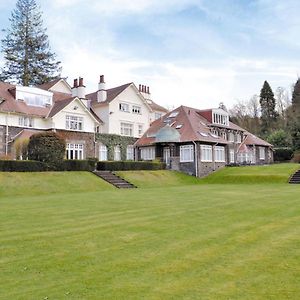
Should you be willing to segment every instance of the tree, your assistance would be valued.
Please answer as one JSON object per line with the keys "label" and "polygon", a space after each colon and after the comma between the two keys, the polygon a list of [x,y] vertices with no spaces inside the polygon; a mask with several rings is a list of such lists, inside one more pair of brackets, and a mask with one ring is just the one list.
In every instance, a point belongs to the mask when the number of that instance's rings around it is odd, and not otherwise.
{"label": "tree", "polygon": [[275,109],[276,107],[276,101],[274,97],[274,94],[268,82],[266,81],[265,81],[261,90],[260,95],[261,116],[262,130],[262,134],[265,134],[269,132],[272,127],[275,123],[278,115]]}
{"label": "tree", "polygon": [[288,123],[288,128],[292,137],[292,145],[294,150],[299,150],[300,148],[300,80],[299,77],[296,83],[295,82],[294,88],[292,94],[292,106],[287,109]]}
{"label": "tree", "polygon": [[296,83],[295,83],[292,95],[292,106],[297,109],[299,109],[300,105],[300,79],[299,77]]}
{"label": "tree", "polygon": [[64,158],[65,154],[65,149],[66,147],[65,140],[53,132],[45,132],[43,133],[35,134],[30,137],[28,145],[28,158],[31,160],[35,160],[47,163],[51,166],[58,168]]}
{"label": "tree", "polygon": [[1,40],[2,44],[2,51],[4,56],[5,64],[1,71],[0,79],[21,84],[25,86],[42,84],[58,77],[61,70],[60,66],[60,62],[55,60],[56,55],[51,52],[48,39],[46,32],[46,28],[43,27],[42,14],[35,0],[18,0],[16,4],[16,8],[12,11],[10,19],[11,27],[5,30],[6,34],[5,38]]}
{"label": "tree", "polygon": [[272,134],[271,133],[267,139],[269,143],[270,143],[275,147],[290,147],[291,145],[291,138],[290,134],[286,131],[282,129],[280,129],[275,131]]}

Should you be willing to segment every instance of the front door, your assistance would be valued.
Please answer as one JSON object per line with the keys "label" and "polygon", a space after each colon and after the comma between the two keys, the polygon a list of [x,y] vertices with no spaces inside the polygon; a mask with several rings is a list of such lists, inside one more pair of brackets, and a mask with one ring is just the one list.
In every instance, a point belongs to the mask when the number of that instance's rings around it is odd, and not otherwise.
{"label": "front door", "polygon": [[163,159],[166,164],[167,167],[170,167],[170,148],[168,147],[164,147],[163,150]]}

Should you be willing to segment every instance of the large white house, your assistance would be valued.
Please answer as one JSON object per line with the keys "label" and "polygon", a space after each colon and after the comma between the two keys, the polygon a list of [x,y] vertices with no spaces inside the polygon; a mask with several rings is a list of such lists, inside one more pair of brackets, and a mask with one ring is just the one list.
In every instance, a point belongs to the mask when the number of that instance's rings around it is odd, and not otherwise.
{"label": "large white house", "polygon": [[[167,111],[166,109],[158,105],[154,102],[151,99],[149,88],[141,85],[137,88],[134,83],[129,83],[116,87],[107,90],[103,75],[101,75],[97,91],[86,95],[86,97],[90,102],[91,107],[104,123],[102,130],[103,133],[114,134],[125,136],[129,136],[138,138],[141,137],[155,119],[162,117]],[[74,95],[78,95],[78,89],[76,79],[72,90]]]}
{"label": "large white house", "polygon": [[67,145],[66,157],[70,159],[81,159],[89,157],[95,157],[99,158],[100,154],[94,133],[103,133],[134,137],[138,138],[147,130],[154,119],[160,117],[168,111],[150,100],[149,88],[142,86],[138,89],[132,82],[115,88],[106,89],[103,76],[101,76],[97,92],[86,95],[82,78],[75,79],[72,89],[65,79],[60,79],[35,87],[26,87],[0,82],[0,156],[7,155],[16,157],[16,142],[29,138],[32,134],[42,131],[55,131],[65,138]]}

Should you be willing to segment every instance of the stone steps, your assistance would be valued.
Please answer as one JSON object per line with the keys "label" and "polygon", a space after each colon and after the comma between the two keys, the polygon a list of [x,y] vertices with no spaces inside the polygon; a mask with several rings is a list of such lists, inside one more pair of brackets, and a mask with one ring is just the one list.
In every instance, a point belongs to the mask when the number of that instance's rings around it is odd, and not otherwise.
{"label": "stone steps", "polygon": [[131,188],[135,188],[137,187],[127,181],[122,178],[121,178],[110,171],[93,171],[92,173],[104,180],[118,188],[127,188],[127,189]]}
{"label": "stone steps", "polygon": [[291,184],[300,184],[300,170],[297,171],[290,177],[289,182]]}

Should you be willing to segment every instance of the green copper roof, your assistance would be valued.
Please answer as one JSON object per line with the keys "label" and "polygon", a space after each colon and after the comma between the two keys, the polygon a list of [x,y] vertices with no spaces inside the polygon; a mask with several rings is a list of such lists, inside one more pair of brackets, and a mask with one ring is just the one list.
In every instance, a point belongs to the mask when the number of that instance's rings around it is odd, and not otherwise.
{"label": "green copper roof", "polygon": [[159,143],[174,142],[180,142],[180,134],[177,130],[173,128],[169,125],[166,125],[166,126],[160,129],[157,133],[155,142]]}

